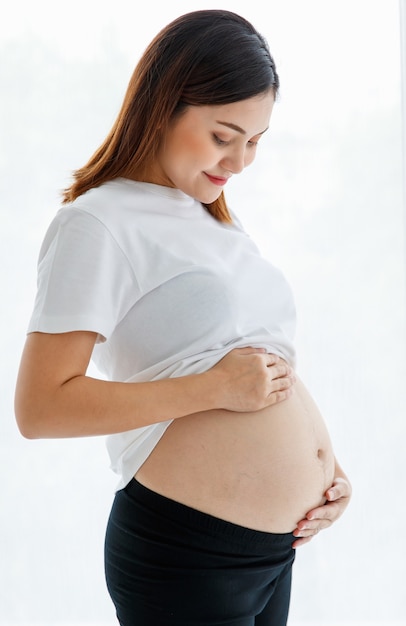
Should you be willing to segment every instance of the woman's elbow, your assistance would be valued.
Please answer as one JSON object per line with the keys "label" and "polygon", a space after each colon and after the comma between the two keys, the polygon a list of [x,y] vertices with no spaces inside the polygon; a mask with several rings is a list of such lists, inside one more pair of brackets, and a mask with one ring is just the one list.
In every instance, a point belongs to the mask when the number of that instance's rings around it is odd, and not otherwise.
{"label": "woman's elbow", "polygon": [[31,419],[30,419],[25,416],[21,415],[21,413],[16,411],[15,414],[16,418],[16,422],[21,435],[26,439],[30,439],[30,440],[42,438],[37,427],[36,429],[35,422]]}
{"label": "woman's elbow", "polygon": [[26,439],[30,440],[39,439],[41,438],[40,434],[37,432],[35,428],[33,428],[29,425],[23,424],[17,420],[17,424],[20,432],[22,436]]}
{"label": "woman's elbow", "polygon": [[17,390],[15,397],[14,406],[15,419],[19,430],[22,436],[27,439],[38,439],[43,437],[41,426],[41,421],[38,416],[37,412],[33,403],[26,400]]}

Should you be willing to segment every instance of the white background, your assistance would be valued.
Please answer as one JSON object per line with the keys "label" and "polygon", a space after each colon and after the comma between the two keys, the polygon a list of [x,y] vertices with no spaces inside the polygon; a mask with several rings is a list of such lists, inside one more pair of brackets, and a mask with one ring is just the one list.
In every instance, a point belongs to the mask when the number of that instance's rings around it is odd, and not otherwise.
{"label": "white background", "polygon": [[13,416],[13,397],[16,374],[35,292],[37,254],[46,228],[59,205],[59,191],[69,183],[71,170],[81,166],[103,139],[114,120],[134,66],[146,45],[161,27],[182,13],[200,8],[227,8],[246,16],[267,38],[281,78],[281,92],[267,136],[263,138],[256,163],[227,188],[227,198],[267,257],[283,269],[295,290],[299,319],[297,338],[299,372],[324,413],[338,457],[353,482],[354,496],[346,515],[334,526],[297,552],[290,626],[385,625],[406,624],[405,471],[405,249],[403,213],[400,20],[398,0],[280,0],[222,1],[221,5],[190,0],[163,4],[97,0],[61,2],[17,0],[1,4],[0,37],[0,266],[2,324],[0,331],[0,626],[112,626],[117,622],[104,583],[102,554],[105,524],[117,479],[110,471],[103,438],[59,441],[26,441],[19,435]]}

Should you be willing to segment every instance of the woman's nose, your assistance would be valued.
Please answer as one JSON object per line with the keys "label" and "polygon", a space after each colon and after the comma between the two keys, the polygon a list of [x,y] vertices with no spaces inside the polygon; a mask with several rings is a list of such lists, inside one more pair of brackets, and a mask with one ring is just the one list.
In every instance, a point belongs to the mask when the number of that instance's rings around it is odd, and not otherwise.
{"label": "woman's nose", "polygon": [[226,155],[223,159],[221,165],[227,170],[234,174],[238,174],[244,169],[246,165],[245,160],[245,150],[239,149],[241,150],[235,150]]}

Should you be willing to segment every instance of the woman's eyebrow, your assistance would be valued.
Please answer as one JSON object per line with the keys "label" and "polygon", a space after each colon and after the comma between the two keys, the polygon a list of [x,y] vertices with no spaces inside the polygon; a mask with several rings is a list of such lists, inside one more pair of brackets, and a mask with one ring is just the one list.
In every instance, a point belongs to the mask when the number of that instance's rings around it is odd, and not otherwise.
{"label": "woman's eyebrow", "polygon": [[[233,124],[233,123],[216,120],[216,123],[223,125],[244,135],[247,135],[246,131],[237,125]],[[268,128],[268,127],[261,132],[257,133],[258,135],[262,135]]]}

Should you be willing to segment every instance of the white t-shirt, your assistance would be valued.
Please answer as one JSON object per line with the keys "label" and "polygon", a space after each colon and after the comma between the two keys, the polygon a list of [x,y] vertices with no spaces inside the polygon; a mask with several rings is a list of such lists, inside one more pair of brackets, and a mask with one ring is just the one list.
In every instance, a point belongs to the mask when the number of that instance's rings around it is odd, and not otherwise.
{"label": "white t-shirt", "polygon": [[[291,291],[283,275],[264,258],[233,215],[233,224],[221,223],[212,217],[200,203],[176,189],[119,178],[92,189],[58,212],[47,232],[40,252],[38,268],[38,291],[28,332],[60,333],[85,329],[99,334],[91,359],[109,380],[133,382],[175,377],[206,371],[233,348],[247,346],[262,347],[294,363],[293,337],[295,326],[295,309]],[[121,476],[118,489],[128,483],[156,445],[172,420],[109,436],[107,442],[112,469]]]}

